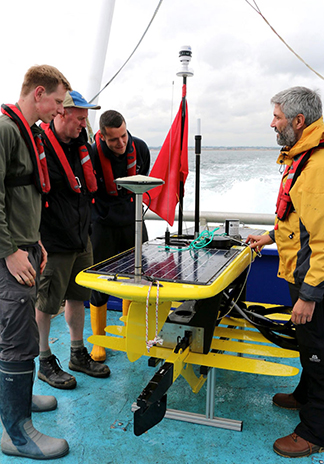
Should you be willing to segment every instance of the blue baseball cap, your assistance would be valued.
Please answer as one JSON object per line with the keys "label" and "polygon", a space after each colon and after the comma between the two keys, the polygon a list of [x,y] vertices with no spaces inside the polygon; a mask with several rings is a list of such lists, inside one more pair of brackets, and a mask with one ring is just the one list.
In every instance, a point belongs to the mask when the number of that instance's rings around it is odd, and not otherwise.
{"label": "blue baseball cap", "polygon": [[64,108],[75,107],[75,108],[88,109],[101,109],[101,106],[100,106],[93,104],[88,103],[80,93],[76,91],[72,90],[73,91],[67,91],[66,94],[63,104]]}

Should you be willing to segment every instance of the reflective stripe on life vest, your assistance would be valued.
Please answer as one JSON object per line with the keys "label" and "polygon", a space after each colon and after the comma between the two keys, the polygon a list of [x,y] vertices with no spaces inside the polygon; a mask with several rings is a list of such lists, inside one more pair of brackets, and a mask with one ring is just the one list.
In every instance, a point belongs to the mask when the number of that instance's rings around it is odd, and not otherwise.
{"label": "reflective stripe on life vest", "polygon": [[[44,175],[45,185],[50,185],[49,173],[48,171],[46,157],[43,143],[40,135],[37,135],[35,138],[37,149],[39,154],[39,158],[42,169],[42,171]],[[49,189],[48,190],[43,193],[48,193]]]}
{"label": "reflective stripe on life vest", "polygon": [[93,167],[89,153],[87,148],[86,145],[84,145],[79,147],[79,154],[80,160],[82,167],[85,180],[88,191],[94,193],[97,189],[97,183]]}

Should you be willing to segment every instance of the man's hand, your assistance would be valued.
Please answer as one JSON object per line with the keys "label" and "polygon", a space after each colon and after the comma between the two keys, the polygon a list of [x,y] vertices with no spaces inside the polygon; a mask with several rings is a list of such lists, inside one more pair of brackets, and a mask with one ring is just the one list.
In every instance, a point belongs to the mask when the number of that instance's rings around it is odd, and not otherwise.
{"label": "man's hand", "polygon": [[43,245],[41,241],[39,239],[39,242],[38,242],[41,247],[42,255],[42,260],[40,266],[40,274],[42,274],[45,268],[47,261],[47,252]]}
{"label": "man's hand", "polygon": [[312,319],[313,314],[315,306],[315,302],[309,301],[304,301],[300,299],[298,299],[293,308],[292,313],[291,321],[296,325],[301,324],[305,324],[306,322],[310,322]]}
{"label": "man's hand", "polygon": [[263,246],[268,245],[274,243],[269,234],[264,234],[266,235],[249,235],[247,238],[245,243],[249,243],[250,248],[254,249],[258,252],[260,252]]}
{"label": "man's hand", "polygon": [[7,267],[9,271],[16,279],[21,285],[35,286],[36,272],[28,258],[28,252],[19,249],[14,253],[5,258]]}

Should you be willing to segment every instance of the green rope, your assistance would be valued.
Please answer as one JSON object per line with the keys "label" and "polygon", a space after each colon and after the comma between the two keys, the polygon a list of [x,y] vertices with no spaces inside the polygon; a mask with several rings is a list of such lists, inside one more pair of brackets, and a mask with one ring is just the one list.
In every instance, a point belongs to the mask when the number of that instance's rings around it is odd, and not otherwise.
{"label": "green rope", "polygon": [[180,248],[170,247],[167,245],[163,247],[159,247],[162,248],[166,249],[169,251],[174,251],[178,252],[181,251],[181,252],[190,250],[201,249],[205,247],[213,240],[214,236],[214,235],[219,236],[226,236],[225,232],[221,234],[216,234],[216,231],[220,229],[220,227],[216,227],[218,228],[215,228],[211,231],[206,230],[202,231],[198,237],[193,241],[191,243],[188,247]]}

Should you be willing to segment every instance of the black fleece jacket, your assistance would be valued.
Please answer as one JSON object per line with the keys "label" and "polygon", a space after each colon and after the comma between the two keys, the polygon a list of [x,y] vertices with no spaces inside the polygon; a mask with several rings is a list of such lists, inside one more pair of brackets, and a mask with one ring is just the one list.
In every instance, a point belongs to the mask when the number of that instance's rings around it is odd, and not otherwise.
{"label": "black fleece jacket", "polygon": [[[44,134],[44,143],[51,185],[51,189],[49,193],[43,197],[41,227],[40,229],[42,242],[48,252],[65,252],[82,251],[86,249],[88,238],[90,232],[91,212],[91,203],[93,195],[87,190],[78,151],[78,146],[86,144],[91,158],[93,153],[91,147],[87,142],[87,138],[86,131],[83,129],[79,137],[67,144],[59,141],[75,176],[79,178],[82,187],[81,193],[73,192],[68,182],[55,153],[47,143],[46,135]],[[50,126],[56,136],[53,122]]]}

